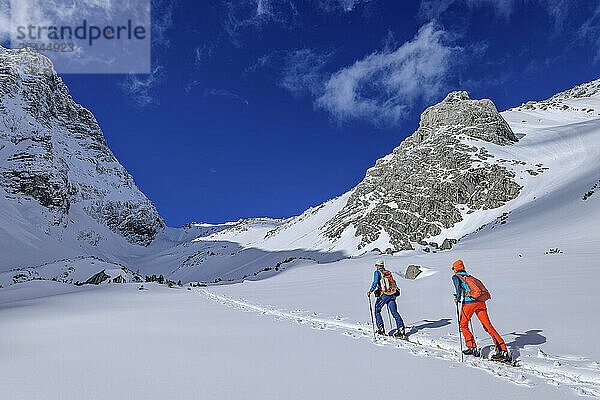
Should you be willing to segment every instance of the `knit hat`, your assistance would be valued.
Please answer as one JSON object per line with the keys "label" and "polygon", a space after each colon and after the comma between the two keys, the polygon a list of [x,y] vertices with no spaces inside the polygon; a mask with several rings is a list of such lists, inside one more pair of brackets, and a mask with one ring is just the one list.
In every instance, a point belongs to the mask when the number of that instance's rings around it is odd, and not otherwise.
{"label": "knit hat", "polygon": [[456,272],[465,271],[465,267],[463,262],[462,260],[458,260],[454,262],[452,268],[454,272]]}

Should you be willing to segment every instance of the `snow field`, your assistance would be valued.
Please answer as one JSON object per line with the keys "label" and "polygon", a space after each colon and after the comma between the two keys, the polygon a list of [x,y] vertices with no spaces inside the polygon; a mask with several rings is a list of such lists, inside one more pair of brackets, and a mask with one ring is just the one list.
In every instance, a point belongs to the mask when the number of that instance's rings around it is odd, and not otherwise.
{"label": "snow field", "polygon": [[[396,348],[396,342],[376,347],[368,340],[356,340],[333,330],[309,329],[303,325],[274,322],[270,314],[265,318],[226,307],[209,299],[202,292],[148,285],[149,290],[139,291],[136,285],[126,284],[84,289],[73,293],[30,299],[25,294],[20,300],[7,302],[7,297],[0,293],[0,312],[5,333],[0,339],[3,348],[8,349],[0,364],[3,397],[14,399],[160,399],[170,398],[185,399],[275,399],[366,398],[379,395],[385,386],[397,396],[420,398],[472,399],[481,398],[481,391],[518,399],[542,398],[563,400],[565,393],[547,385],[536,386],[535,393],[528,384],[508,385],[488,371],[459,364],[453,355],[447,360],[430,357],[425,353],[417,359],[403,348]],[[26,291],[33,288],[37,293],[50,293],[62,290],[68,285],[58,283],[36,281],[17,285],[9,290]],[[479,391],[464,391],[465,376],[477,383]]]}

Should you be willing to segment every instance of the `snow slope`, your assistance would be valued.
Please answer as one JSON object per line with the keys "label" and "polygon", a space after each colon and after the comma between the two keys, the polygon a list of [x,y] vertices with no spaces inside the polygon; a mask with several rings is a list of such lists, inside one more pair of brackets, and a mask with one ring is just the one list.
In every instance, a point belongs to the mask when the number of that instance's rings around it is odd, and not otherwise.
{"label": "snow slope", "polygon": [[[484,394],[517,399],[566,399],[570,392],[551,385],[541,384],[534,386],[527,379],[515,385],[501,375],[521,374],[515,371],[493,371],[461,364],[454,355],[448,359],[429,357],[426,349],[409,348],[402,344],[373,344],[369,339],[347,329],[320,328],[325,324],[296,323],[268,314],[247,313],[224,306],[199,292],[149,285],[149,290],[139,291],[129,285],[95,288],[78,288],[68,294],[56,295],[58,283],[37,281],[0,292],[0,314],[5,332],[0,338],[0,343],[8,356],[0,361],[3,396],[16,400],[169,398],[186,399],[319,399],[323,398],[360,399],[373,397],[385,384],[393,386],[393,391],[406,398],[449,399],[482,398],[481,392],[472,395],[464,392],[464,380],[466,373]],[[55,296],[31,299],[23,292],[29,289]],[[18,297],[22,300],[5,303]],[[350,335],[339,335],[348,330]]]}
{"label": "snow slope", "polygon": [[[596,337],[600,327],[600,291],[596,290],[600,277],[600,121],[594,111],[600,108],[598,80],[539,103],[530,103],[502,113],[520,140],[509,147],[483,144],[496,161],[513,170],[522,189],[518,197],[499,208],[464,214],[464,220],[443,233],[444,237],[462,238],[451,250],[441,251],[424,246],[390,255],[356,253],[353,234],[337,244],[325,241],[319,228],[344,206],[348,193],[289,220],[254,219],[216,227],[189,226],[187,232],[167,231],[142,253],[123,255],[130,269],[145,274],[162,271],[173,279],[215,282],[204,287],[172,288],[149,283],[143,291],[135,284],[79,286],[39,280],[9,285],[0,290],[0,316],[4,329],[0,341],[9,356],[0,360],[4,396],[11,399],[148,398],[361,398],[370,397],[391,382],[403,396],[417,398],[508,398],[541,399],[600,398],[600,347]],[[460,257],[469,271],[485,282],[493,297],[487,304],[492,322],[522,366],[512,368],[470,358],[461,363],[449,265]],[[373,340],[366,293],[372,278],[374,260],[381,257],[395,274],[403,294],[398,300],[399,309],[417,345],[388,339]],[[486,357],[492,352],[492,342],[477,321],[473,321],[477,342]],[[412,282],[401,277],[410,263],[428,267],[428,272]],[[51,267],[53,273],[61,273],[64,264]]]}
{"label": "snow slope", "polygon": [[142,278],[137,274],[121,265],[106,262],[95,257],[77,257],[73,259],[67,259],[45,264],[35,267],[22,268],[0,273],[0,286],[5,287],[17,283],[25,282],[33,280],[48,280],[61,282],[70,284],[83,283],[102,270],[111,280],[120,276],[124,282],[141,282]]}
{"label": "snow slope", "polygon": [[0,46],[0,210],[0,252],[4,255],[0,259],[0,271],[81,255],[86,256],[93,255],[115,259],[111,254],[125,254],[148,245],[166,225],[149,199],[138,190],[131,176],[117,160],[107,145],[98,123],[90,111],[75,102],[70,95],[67,87],[56,73],[50,60],[30,49],[8,50]]}

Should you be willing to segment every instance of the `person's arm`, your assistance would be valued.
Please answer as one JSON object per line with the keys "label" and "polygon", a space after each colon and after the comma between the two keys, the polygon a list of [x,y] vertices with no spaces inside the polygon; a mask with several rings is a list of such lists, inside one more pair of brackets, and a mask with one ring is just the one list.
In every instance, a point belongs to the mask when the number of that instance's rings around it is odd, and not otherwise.
{"label": "person's arm", "polygon": [[457,301],[461,301],[462,295],[462,291],[461,280],[458,276],[454,275],[453,274],[452,279],[453,283],[455,287],[455,291],[456,291],[455,297]]}
{"label": "person's arm", "polygon": [[376,289],[378,285],[380,278],[380,276],[379,271],[375,271],[374,274],[373,282],[369,291],[370,292],[374,292]]}

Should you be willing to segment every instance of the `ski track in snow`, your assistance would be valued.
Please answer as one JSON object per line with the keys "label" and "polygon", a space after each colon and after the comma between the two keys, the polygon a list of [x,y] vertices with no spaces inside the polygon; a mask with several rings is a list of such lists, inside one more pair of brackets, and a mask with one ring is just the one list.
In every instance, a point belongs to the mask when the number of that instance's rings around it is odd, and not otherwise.
{"label": "ski track in snow", "polygon": [[[344,317],[336,316],[331,319],[319,317],[317,313],[300,310],[284,311],[268,306],[261,306],[244,301],[212,293],[204,288],[197,292],[213,301],[231,308],[273,317],[278,321],[290,321],[319,330],[343,330],[342,335],[355,339],[369,339],[374,345],[391,347],[407,351],[418,357],[431,357],[486,371],[496,377],[517,385],[532,387],[539,383],[546,383],[557,387],[566,386],[581,396],[600,398],[600,363],[580,356],[553,356],[539,350],[537,358],[518,359],[520,365],[516,368],[471,357],[465,357],[464,362],[460,362],[460,349],[458,348],[456,335],[434,338],[426,334],[415,334],[410,337],[419,343],[413,343],[388,337],[373,338],[373,331],[370,322],[358,322],[354,323],[344,322]],[[586,363],[580,366],[572,365],[573,362]],[[410,332],[409,325],[406,330]]]}

